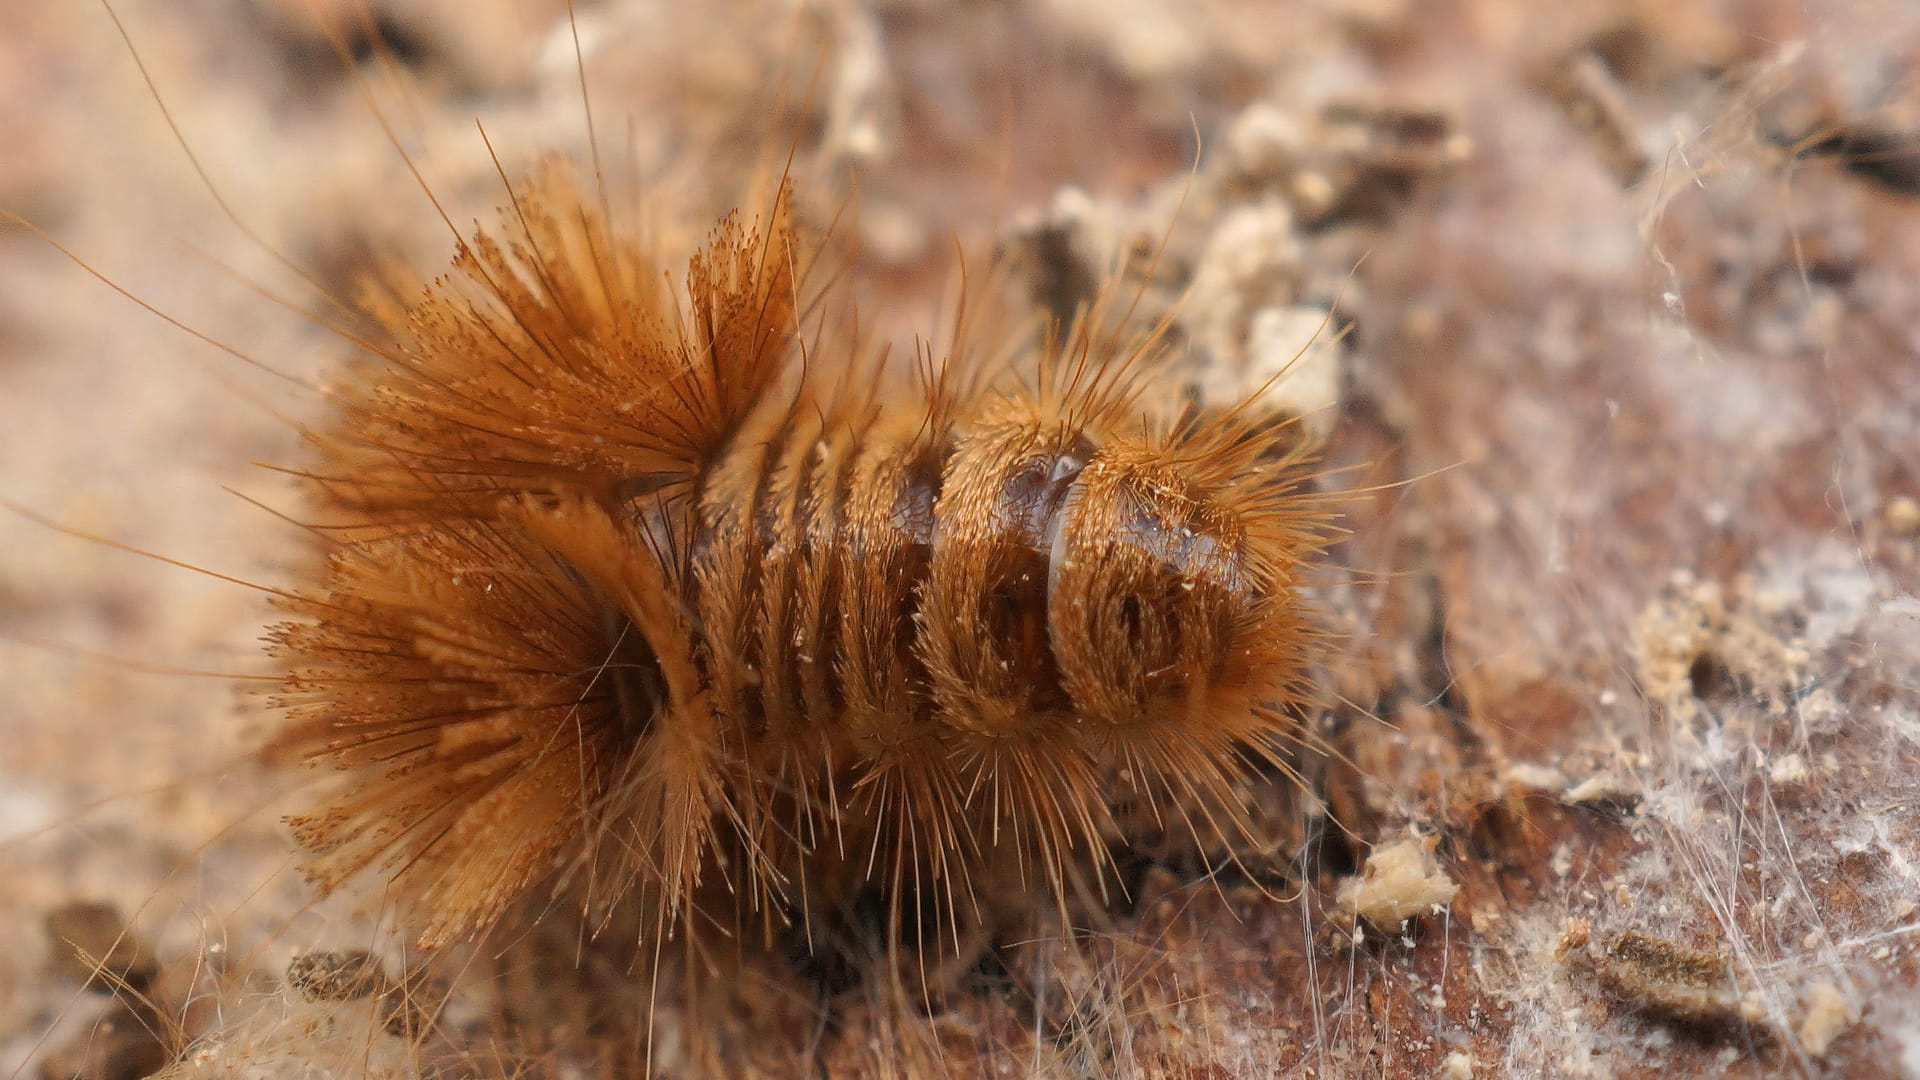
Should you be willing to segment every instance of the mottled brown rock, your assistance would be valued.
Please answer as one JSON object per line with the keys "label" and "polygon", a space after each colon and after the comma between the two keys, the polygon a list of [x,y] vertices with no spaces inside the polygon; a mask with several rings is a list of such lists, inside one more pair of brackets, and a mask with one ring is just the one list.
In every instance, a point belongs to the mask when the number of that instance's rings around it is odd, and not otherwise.
{"label": "mottled brown rock", "polygon": [[151,985],[158,971],[157,959],[144,939],[129,925],[116,905],[107,901],[74,901],[49,912],[43,920],[54,972],[61,977],[81,982],[94,992],[141,994]]}

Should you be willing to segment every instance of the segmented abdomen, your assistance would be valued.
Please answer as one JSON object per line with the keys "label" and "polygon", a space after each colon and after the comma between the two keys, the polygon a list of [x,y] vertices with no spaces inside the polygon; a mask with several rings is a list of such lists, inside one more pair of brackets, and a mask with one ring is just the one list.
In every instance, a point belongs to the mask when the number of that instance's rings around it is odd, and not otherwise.
{"label": "segmented abdomen", "polygon": [[[865,873],[913,873],[949,905],[974,888],[973,872],[1009,860],[1028,864],[1034,878],[1060,888],[1070,860],[1103,871],[1115,800],[1130,796],[1217,838],[1240,824],[1229,790],[1249,762],[1275,754],[1300,673],[1300,611],[1239,509],[1180,468],[1178,437],[1151,442],[1082,428],[1012,397],[984,405],[981,414],[939,431],[921,421],[924,402],[894,403],[909,422],[823,420],[820,410],[796,409],[742,442],[710,473],[697,501],[688,598],[701,639],[693,650],[723,730],[743,768],[731,786],[747,845],[776,867],[811,860],[816,879],[849,848]],[[1281,465],[1265,483],[1300,485],[1300,471]]]}

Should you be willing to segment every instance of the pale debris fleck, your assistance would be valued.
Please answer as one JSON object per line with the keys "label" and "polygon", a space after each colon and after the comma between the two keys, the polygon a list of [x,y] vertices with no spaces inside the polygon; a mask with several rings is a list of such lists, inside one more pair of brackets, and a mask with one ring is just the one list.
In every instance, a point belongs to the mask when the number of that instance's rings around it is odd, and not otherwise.
{"label": "pale debris fleck", "polygon": [[1563,801],[1570,804],[1576,804],[1630,799],[1640,794],[1641,788],[1630,779],[1610,772],[1602,772],[1566,789],[1561,796]]}
{"label": "pale debris fleck", "polygon": [[1830,981],[1821,981],[1810,986],[1804,994],[1806,1012],[1798,1032],[1798,1039],[1802,1048],[1811,1056],[1817,1058],[1824,1056],[1835,1040],[1858,1020],[1858,1011],[1844,993]]}
{"label": "pale debris fleck", "polygon": [[1564,842],[1555,846],[1548,865],[1557,878],[1566,878],[1573,868],[1573,857],[1571,848]]}
{"label": "pale debris fleck", "polygon": [[1884,509],[1884,514],[1888,527],[1897,535],[1908,536],[1920,534],[1920,500],[1910,496],[1901,495],[1889,500]]}
{"label": "pale debris fleck", "polygon": [[1548,793],[1558,793],[1567,787],[1568,779],[1560,770],[1549,766],[1526,762],[1511,763],[1503,773],[1503,779],[1508,787]]}
{"label": "pale debris fleck", "polygon": [[1342,883],[1336,896],[1342,912],[1351,919],[1364,919],[1379,929],[1390,930],[1411,917],[1443,909],[1455,896],[1459,887],[1440,867],[1433,854],[1438,837],[1411,838],[1375,849],[1368,857],[1359,876]]}
{"label": "pale debris fleck", "polygon": [[1774,760],[1769,766],[1769,778],[1773,784],[1783,786],[1797,785],[1806,781],[1811,773],[1804,757],[1798,753],[1788,753]]}

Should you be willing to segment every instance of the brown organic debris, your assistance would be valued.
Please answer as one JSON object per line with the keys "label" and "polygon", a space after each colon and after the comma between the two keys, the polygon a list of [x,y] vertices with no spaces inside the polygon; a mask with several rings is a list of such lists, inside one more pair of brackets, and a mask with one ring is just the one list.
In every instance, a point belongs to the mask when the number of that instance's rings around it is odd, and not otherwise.
{"label": "brown organic debris", "polygon": [[307,952],[291,961],[287,970],[287,983],[308,1001],[352,1001],[385,992],[389,986],[388,978],[378,958],[363,950]]}
{"label": "brown organic debris", "polygon": [[158,971],[157,959],[142,937],[131,928],[115,904],[104,901],[75,901],[48,913],[43,923],[50,947],[55,973],[85,983],[89,989],[99,993],[144,992],[152,983]]}
{"label": "brown organic debris", "polygon": [[1725,958],[1635,930],[1615,932],[1602,949],[1592,938],[1592,924],[1583,918],[1571,924],[1557,951],[1563,963],[1591,975],[1602,989],[1622,1005],[1688,1026],[1704,1028],[1731,1027],[1751,1028],[1765,1020],[1765,1013],[1750,989],[1742,990]]}

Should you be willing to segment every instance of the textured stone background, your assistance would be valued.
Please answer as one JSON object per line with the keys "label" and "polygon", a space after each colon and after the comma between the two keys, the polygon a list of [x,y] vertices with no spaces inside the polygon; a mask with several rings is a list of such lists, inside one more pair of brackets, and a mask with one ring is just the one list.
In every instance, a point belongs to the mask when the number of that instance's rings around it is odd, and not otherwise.
{"label": "textured stone background", "polygon": [[[1339,696],[1324,725],[1345,756],[1322,790],[1339,823],[1280,901],[1246,885],[1143,881],[1136,916],[927,1022],[855,1005],[833,1030],[760,1028],[761,1070],[1091,1076],[1920,1076],[1920,86],[1920,11],[1897,3],[1726,1],[1458,2],[726,3],[699,10],[608,0],[579,6],[601,141],[691,237],[739,195],[774,131],[795,147],[808,217],[824,224],[857,187],[858,271],[876,325],[903,336],[931,327],[953,247],[1039,237],[1054,272],[1166,237],[1165,291],[1196,282],[1179,329],[1211,361],[1255,367],[1298,347],[1335,305],[1333,446],[1354,487],[1412,480],[1356,503],[1328,604],[1347,635],[1324,680]],[[143,1075],[142,1014],[81,989],[42,924],[76,899],[112,900],[159,959],[152,991],[169,1045],[198,1040],[181,1075],[408,1075],[433,1069],[617,1075],[635,1038],[617,972],[485,952],[454,980],[426,1051],[385,1033],[376,1004],[309,1002],[281,986],[293,954],[361,946],[402,964],[372,897],[309,904],[275,820],[288,784],[245,763],[260,710],[213,672],[258,672],[259,594],[0,514],[0,1075]],[[366,106],[371,92],[459,224],[501,201],[476,116],[513,172],[546,150],[581,151],[587,133],[560,0],[372,0],[391,49],[365,48],[350,78],[312,18],[355,37],[361,8],[344,0],[125,0],[117,6],[185,136],[240,221],[322,286],[340,288],[369,249],[440,260],[450,241]],[[0,496],[78,529],[254,581],[283,581],[301,558],[298,532],[225,488],[289,508],[288,487],[249,461],[289,462],[313,397],[141,311],[20,228],[0,224]],[[301,378],[325,372],[341,345],[289,307],[322,309],[308,283],[232,225],[175,144],[105,10],[83,3],[0,7],[0,206],[29,217],[126,290],[221,344]],[[1384,930],[1342,918],[1336,889],[1367,852],[1414,832],[1459,889],[1448,908]]]}

